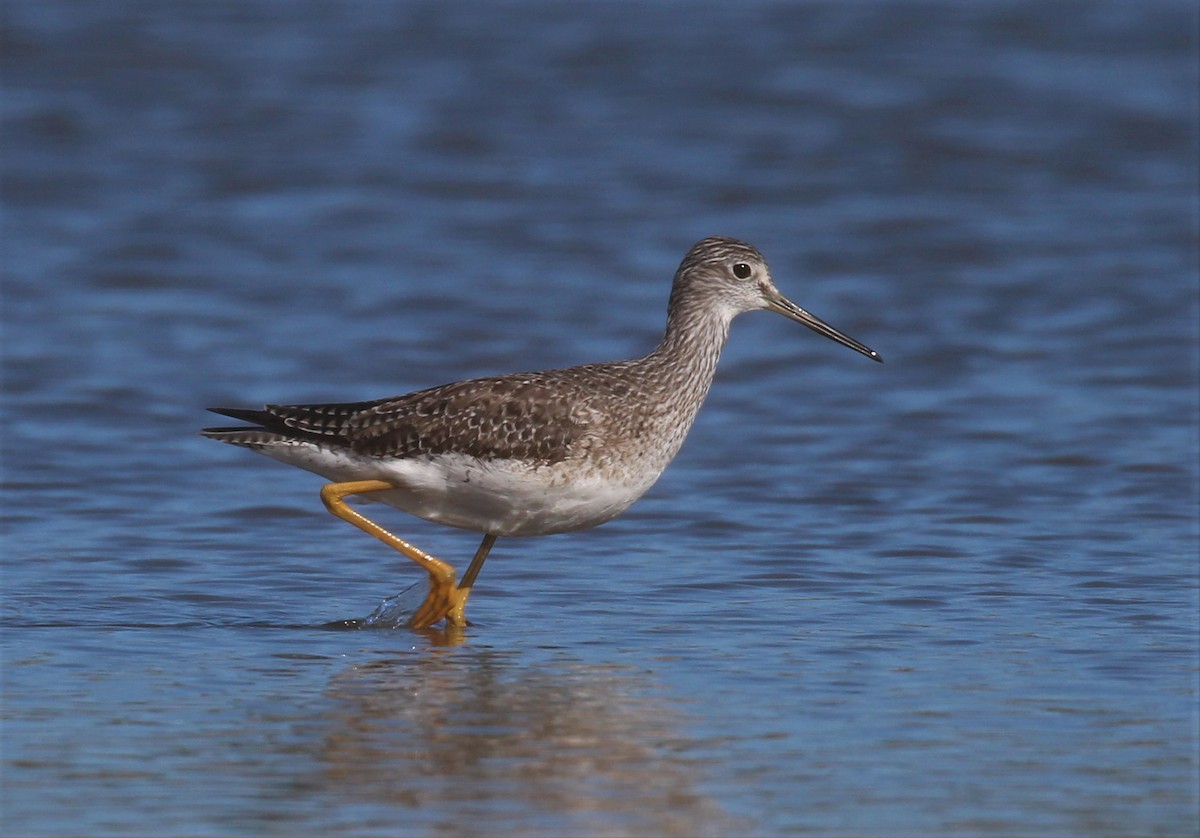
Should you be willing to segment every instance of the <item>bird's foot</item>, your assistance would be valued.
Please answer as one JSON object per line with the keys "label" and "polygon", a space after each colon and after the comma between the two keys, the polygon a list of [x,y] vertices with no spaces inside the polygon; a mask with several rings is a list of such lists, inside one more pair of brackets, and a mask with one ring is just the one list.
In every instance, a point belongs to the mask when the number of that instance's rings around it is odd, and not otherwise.
{"label": "bird's foot", "polygon": [[471,589],[457,587],[454,570],[447,565],[447,569],[430,573],[430,587],[425,599],[409,619],[408,626],[414,629],[428,628],[441,620],[445,619],[447,627],[453,626],[460,628],[468,625],[465,615],[465,605]]}

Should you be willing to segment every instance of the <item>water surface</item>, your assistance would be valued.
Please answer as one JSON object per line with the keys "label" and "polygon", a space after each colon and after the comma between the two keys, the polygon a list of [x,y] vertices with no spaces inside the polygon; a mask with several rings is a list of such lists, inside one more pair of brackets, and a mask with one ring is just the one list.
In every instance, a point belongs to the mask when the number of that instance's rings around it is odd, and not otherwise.
{"label": "water surface", "polygon": [[[3,832],[14,835],[1184,835],[1199,829],[1197,741],[1197,17],[1191,3],[505,4],[129,3],[10,2],[5,22],[3,376]],[[361,616],[418,577],[401,559],[320,509],[316,477],[196,437],[207,405],[375,398],[469,376],[640,355],[658,339],[671,272],[694,240],[715,233],[744,237],[764,250],[783,293],[884,354],[882,367],[766,313],[739,319],[709,401],[679,458],[647,497],[617,521],[589,533],[499,542],[479,580],[466,634],[321,630],[325,622]],[[383,510],[380,520],[432,552],[465,565],[477,538]]]}

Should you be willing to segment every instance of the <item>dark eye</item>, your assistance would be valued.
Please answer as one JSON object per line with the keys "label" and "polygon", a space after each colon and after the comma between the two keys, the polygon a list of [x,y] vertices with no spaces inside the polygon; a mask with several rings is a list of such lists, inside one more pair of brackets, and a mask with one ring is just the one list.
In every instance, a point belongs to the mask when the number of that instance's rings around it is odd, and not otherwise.
{"label": "dark eye", "polygon": [[745,263],[737,263],[733,265],[732,269],[735,276],[740,279],[745,279],[751,276],[752,271],[750,266]]}

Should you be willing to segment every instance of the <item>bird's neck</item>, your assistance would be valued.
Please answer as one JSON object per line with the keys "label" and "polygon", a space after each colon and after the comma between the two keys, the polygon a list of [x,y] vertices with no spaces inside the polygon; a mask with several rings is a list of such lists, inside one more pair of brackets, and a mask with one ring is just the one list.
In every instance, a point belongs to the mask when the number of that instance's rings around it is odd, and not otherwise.
{"label": "bird's neck", "polygon": [[660,345],[645,359],[651,366],[655,367],[667,390],[679,398],[681,404],[688,404],[693,415],[706,395],[714,377],[717,364],[728,337],[732,314],[685,300],[672,301],[664,335]]}

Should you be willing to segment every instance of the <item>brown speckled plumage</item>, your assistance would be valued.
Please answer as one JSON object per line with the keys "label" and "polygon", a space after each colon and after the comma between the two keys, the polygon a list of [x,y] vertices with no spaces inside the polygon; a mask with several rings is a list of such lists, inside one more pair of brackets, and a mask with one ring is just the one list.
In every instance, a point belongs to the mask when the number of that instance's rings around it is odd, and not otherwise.
{"label": "brown speckled plumage", "polygon": [[[625,489],[619,504],[609,499],[594,520],[581,515],[581,526],[590,526],[614,516],[649,487],[678,451],[708,391],[734,315],[757,308],[773,309],[878,360],[878,356],[787,301],[775,288],[762,255],[749,244],[716,236],[695,244],[677,270],[669,299],[667,328],[659,346],[643,358],[539,372],[514,374],[452,383],[393,398],[346,404],[270,405],[261,410],[213,409],[218,413],[253,423],[255,427],[205,429],[205,436],[258,451],[340,480],[350,473],[372,479],[393,479],[374,469],[373,463],[396,470],[406,461],[426,463],[445,470],[449,481],[487,480],[488,469],[529,470],[531,483],[551,487],[597,479]],[[395,503],[431,519],[508,535],[556,531],[552,520],[501,526],[494,511],[492,517],[426,512],[420,502]],[[496,492],[511,491],[511,485],[498,478]],[[320,468],[325,459],[338,467]]]}

